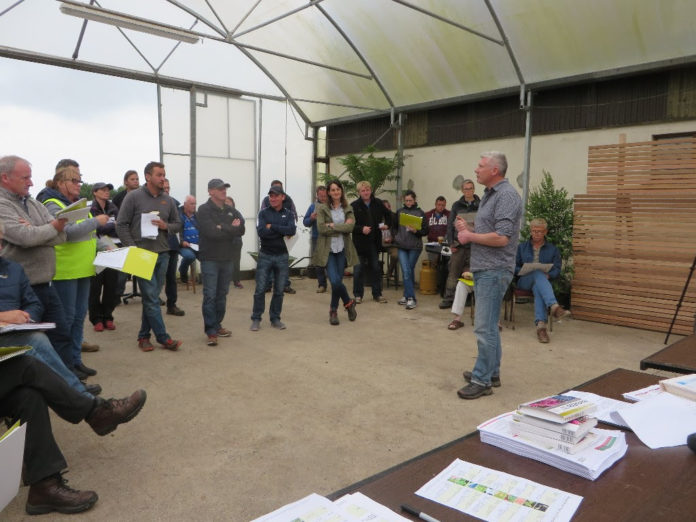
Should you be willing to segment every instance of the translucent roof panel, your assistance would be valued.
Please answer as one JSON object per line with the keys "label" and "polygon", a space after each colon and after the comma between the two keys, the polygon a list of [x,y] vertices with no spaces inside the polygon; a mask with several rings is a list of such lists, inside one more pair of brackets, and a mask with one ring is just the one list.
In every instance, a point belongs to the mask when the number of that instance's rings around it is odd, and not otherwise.
{"label": "translucent roof panel", "polygon": [[696,3],[692,0],[487,0],[147,0],[102,0],[93,7],[172,26],[183,31],[197,43],[185,43],[136,30],[88,20],[81,40],[82,19],[62,13],[61,5],[74,4],[90,5],[87,1],[0,0],[0,55],[158,81],[164,85],[192,85],[275,98],[287,97],[307,123],[319,124],[383,112],[491,96],[548,85],[696,61],[696,33],[690,28],[696,16]]}

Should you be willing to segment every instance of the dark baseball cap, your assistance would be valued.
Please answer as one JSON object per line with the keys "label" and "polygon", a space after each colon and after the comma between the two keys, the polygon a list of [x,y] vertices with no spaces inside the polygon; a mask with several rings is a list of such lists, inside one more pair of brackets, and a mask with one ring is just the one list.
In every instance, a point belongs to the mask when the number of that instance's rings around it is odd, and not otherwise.
{"label": "dark baseball cap", "polygon": [[92,187],[92,192],[96,192],[96,191],[106,187],[110,190],[111,190],[115,189],[113,185],[109,183],[97,182]]}
{"label": "dark baseball cap", "polygon": [[281,186],[275,185],[270,187],[268,194],[285,195],[285,194]]}
{"label": "dark baseball cap", "polygon": [[213,178],[215,179],[211,179],[208,183],[208,189],[229,188],[231,184],[225,182],[218,178]]}

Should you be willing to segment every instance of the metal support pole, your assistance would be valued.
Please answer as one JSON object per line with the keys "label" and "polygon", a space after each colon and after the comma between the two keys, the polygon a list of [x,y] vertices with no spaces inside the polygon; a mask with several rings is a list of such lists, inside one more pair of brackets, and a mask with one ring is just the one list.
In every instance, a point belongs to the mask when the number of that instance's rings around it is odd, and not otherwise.
{"label": "metal support pole", "polygon": [[398,208],[401,197],[403,186],[403,137],[402,133],[403,129],[404,114],[399,112],[398,119],[398,123],[396,124],[397,140],[397,157],[399,165],[397,169],[396,208]]}
{"label": "metal support pole", "polygon": [[196,165],[197,161],[196,140],[196,88],[194,85],[190,91],[190,166],[189,189],[189,193],[197,197],[196,190]]}
{"label": "metal support pole", "polygon": [[529,191],[530,167],[531,148],[532,128],[532,91],[527,91],[527,101],[524,107],[526,114],[525,141],[523,177],[523,203],[525,210],[528,201]]}

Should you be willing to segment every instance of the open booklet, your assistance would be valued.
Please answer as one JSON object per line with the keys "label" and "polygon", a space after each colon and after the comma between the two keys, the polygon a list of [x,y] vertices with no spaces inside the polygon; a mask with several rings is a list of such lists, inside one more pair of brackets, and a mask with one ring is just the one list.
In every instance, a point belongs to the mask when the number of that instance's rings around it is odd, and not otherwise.
{"label": "open booklet", "polygon": [[553,263],[524,263],[520,270],[518,274],[519,276],[523,276],[536,270],[540,270],[545,273],[547,273],[553,268]]}
{"label": "open booklet", "polygon": [[67,219],[68,223],[73,223],[87,218],[90,210],[87,206],[87,202],[86,198],[82,198],[56,213],[56,219]]}
{"label": "open booklet", "polygon": [[39,330],[43,330],[52,329],[56,328],[56,324],[51,322],[31,322],[18,324],[10,323],[0,322],[0,334],[6,333],[14,331]]}

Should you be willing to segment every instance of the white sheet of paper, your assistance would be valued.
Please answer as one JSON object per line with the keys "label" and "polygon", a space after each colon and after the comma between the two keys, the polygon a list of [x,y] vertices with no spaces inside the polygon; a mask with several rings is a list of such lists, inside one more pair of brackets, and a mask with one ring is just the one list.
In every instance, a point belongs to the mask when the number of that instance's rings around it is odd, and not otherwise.
{"label": "white sheet of paper", "polygon": [[284,240],[289,254],[290,253],[292,249],[297,242],[299,237],[298,234],[296,234],[292,236],[284,236]]}
{"label": "white sheet of paper", "polygon": [[154,239],[158,236],[159,230],[156,225],[151,222],[160,218],[158,213],[143,213],[141,216],[141,237],[144,238]]}
{"label": "white sheet of paper", "polygon": [[199,250],[199,245],[194,243],[189,243],[189,248],[190,248],[196,252],[200,251]]}
{"label": "white sheet of paper", "polygon": [[26,423],[15,429],[0,441],[0,513],[9,503],[17,494],[19,490],[26,432]]}
{"label": "white sheet of paper", "polygon": [[686,444],[686,439],[688,435],[696,431],[696,402],[668,393],[663,393],[653,397],[647,398],[618,411],[621,416],[645,445],[652,449],[677,446]]}
{"label": "white sheet of paper", "polygon": [[545,273],[549,272],[554,265],[551,263],[524,263],[520,270],[518,274],[519,276],[523,276],[535,270],[540,270]]}

